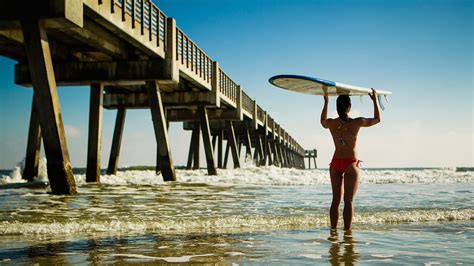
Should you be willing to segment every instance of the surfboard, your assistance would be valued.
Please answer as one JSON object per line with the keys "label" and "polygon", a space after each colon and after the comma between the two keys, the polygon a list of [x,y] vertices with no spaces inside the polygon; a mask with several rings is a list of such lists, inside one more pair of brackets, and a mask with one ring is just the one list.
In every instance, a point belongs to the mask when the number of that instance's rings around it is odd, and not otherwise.
{"label": "surfboard", "polygon": [[[345,95],[356,96],[360,96],[367,95],[372,91],[370,88],[366,88],[362,87],[345,84],[338,82],[323,79],[315,77],[310,77],[298,75],[290,75],[286,74],[284,75],[277,75],[269,79],[269,82],[274,85],[281,88],[292,91],[297,92],[314,95],[324,95],[326,91],[329,96]],[[377,94],[386,96],[391,94],[393,94],[389,91],[380,90],[376,89]]]}

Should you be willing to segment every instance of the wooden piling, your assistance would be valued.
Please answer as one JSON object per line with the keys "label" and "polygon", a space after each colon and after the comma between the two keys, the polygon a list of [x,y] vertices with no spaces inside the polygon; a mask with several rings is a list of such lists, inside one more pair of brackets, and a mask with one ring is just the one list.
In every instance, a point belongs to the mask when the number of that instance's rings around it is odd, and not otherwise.
{"label": "wooden piling", "polygon": [[226,132],[228,144],[232,153],[234,168],[239,168],[241,167],[240,162],[240,156],[239,158],[240,153],[240,149],[237,148],[237,144],[235,134],[234,127],[232,121],[227,121],[226,124]]}
{"label": "wooden piling", "polygon": [[91,84],[90,99],[89,123],[88,146],[87,164],[86,177],[86,182],[100,182],[100,167],[101,147],[102,125],[102,118],[103,96],[103,84]]}
{"label": "wooden piling", "polygon": [[228,156],[229,156],[230,148],[230,141],[228,140],[226,144],[225,154],[224,157],[223,168],[227,168]]}
{"label": "wooden piling", "polygon": [[191,139],[190,143],[188,159],[186,168],[189,170],[192,169],[199,169],[199,160],[200,132],[200,128],[198,123],[194,123],[194,127],[192,131]]}
{"label": "wooden piling", "polygon": [[193,128],[192,134],[190,140],[189,148],[188,157],[186,168],[187,170],[191,170],[192,168],[193,157],[194,145],[193,140],[194,130]]}
{"label": "wooden piling", "polygon": [[211,175],[217,175],[216,165],[214,157],[212,144],[211,140],[211,136],[209,122],[207,114],[206,107],[204,106],[199,106],[198,108],[199,122],[200,120],[201,129],[203,137],[203,141],[205,152],[207,164],[208,174]]}
{"label": "wooden piling", "polygon": [[199,122],[196,122],[194,125],[194,129],[193,133],[192,138],[194,138],[193,147],[194,151],[193,152],[193,169],[199,169],[200,165],[200,126]]}
{"label": "wooden piling", "polygon": [[263,149],[261,140],[260,136],[257,131],[256,134],[256,153],[258,154],[257,161],[257,165],[260,166],[265,165],[265,162]]}
{"label": "wooden piling", "polygon": [[253,159],[252,158],[252,148],[250,136],[250,129],[245,129],[244,132],[244,142],[246,147],[246,151],[245,160],[246,162],[247,158]]}
{"label": "wooden piling", "polygon": [[51,188],[53,194],[66,194],[70,195],[76,193],[76,186],[70,162],[64,128],[60,108],[51,56],[49,43],[45,29],[37,19],[28,19],[21,22],[28,63],[31,76],[40,123],[47,160],[48,176]]}
{"label": "wooden piling", "polygon": [[158,155],[160,166],[161,173],[164,181],[175,181],[176,179],[174,164],[172,158],[168,140],[167,123],[165,116],[163,104],[161,100],[161,96],[159,86],[157,81],[147,81],[145,87],[147,92],[154,128],[157,145]]}
{"label": "wooden piling", "polygon": [[109,161],[107,170],[107,174],[110,175],[116,175],[118,167],[118,162],[119,158],[122,139],[125,119],[126,115],[126,109],[122,107],[117,110],[114,133],[112,143]]}
{"label": "wooden piling", "polygon": [[35,101],[33,96],[30,120],[27,148],[25,160],[25,165],[23,173],[22,178],[32,182],[34,178],[38,176],[38,172],[40,155],[41,141],[41,131],[39,119],[36,106]]}
{"label": "wooden piling", "polygon": [[223,165],[223,141],[224,137],[223,135],[224,133],[222,129],[219,129],[219,131],[217,137],[217,156],[218,162],[217,164],[220,169],[224,168]]}

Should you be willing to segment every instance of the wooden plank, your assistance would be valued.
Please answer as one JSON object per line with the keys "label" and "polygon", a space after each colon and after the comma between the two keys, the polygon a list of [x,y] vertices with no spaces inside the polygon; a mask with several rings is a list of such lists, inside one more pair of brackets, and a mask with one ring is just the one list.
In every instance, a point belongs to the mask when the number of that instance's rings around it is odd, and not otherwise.
{"label": "wooden plank", "polygon": [[157,145],[158,154],[157,157],[159,158],[160,166],[161,173],[164,181],[176,181],[176,177],[174,165],[169,145],[167,127],[167,123],[165,117],[165,113],[161,99],[161,95],[159,87],[157,81],[147,81],[145,86],[148,96],[152,117]]}
{"label": "wooden plank", "polygon": [[208,174],[211,175],[217,175],[216,165],[214,157],[212,144],[211,141],[211,135],[210,131],[209,122],[205,106],[199,106],[198,108],[198,112],[200,120],[201,129],[203,136],[203,141],[205,152],[207,163]]}
{"label": "wooden plank", "polygon": [[23,170],[22,178],[27,180],[30,182],[34,180],[34,177],[38,177],[38,171],[40,155],[41,141],[41,131],[39,119],[35,102],[33,95],[31,112],[27,146],[24,171]]}
{"label": "wooden plank", "polygon": [[88,146],[87,164],[86,177],[86,182],[100,182],[100,164],[101,146],[102,124],[102,120],[103,88],[103,84],[91,84],[90,101],[89,123]]}
{"label": "wooden plank", "polygon": [[228,144],[230,147],[232,153],[234,168],[240,168],[240,160],[239,156],[240,152],[240,147],[238,150],[237,145],[235,134],[233,123],[232,121],[227,121],[226,124],[226,133]]}
{"label": "wooden plank", "polygon": [[76,186],[70,163],[67,145],[56,86],[48,39],[45,30],[40,24],[38,20],[23,20],[21,24],[25,41],[26,52],[37,106],[47,160],[48,176],[51,188],[53,194],[76,194]]}
{"label": "wooden plank", "polygon": [[126,114],[126,110],[125,108],[121,108],[117,110],[117,115],[116,117],[114,133],[112,143],[109,161],[107,172],[108,175],[114,175],[117,173],[118,163],[121,145],[123,133],[124,125]]}

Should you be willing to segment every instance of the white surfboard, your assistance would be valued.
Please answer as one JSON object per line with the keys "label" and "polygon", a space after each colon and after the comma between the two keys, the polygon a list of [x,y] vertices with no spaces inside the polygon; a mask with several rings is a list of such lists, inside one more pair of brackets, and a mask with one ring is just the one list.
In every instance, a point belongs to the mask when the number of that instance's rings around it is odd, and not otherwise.
{"label": "white surfboard", "polygon": [[[270,83],[276,86],[287,90],[314,95],[323,95],[327,92],[328,96],[346,95],[355,96],[359,96],[368,95],[372,90],[369,88],[360,87],[322,79],[314,77],[310,77],[298,75],[278,75],[269,79]],[[376,89],[377,95],[388,95],[392,94],[391,92]]]}

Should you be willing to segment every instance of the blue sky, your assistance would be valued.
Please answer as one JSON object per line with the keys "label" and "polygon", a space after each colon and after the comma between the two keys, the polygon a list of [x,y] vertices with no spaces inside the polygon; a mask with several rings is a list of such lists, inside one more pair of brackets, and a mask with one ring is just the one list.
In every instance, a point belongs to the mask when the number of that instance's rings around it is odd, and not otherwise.
{"label": "blue sky", "polygon": [[[361,130],[359,141],[359,154],[366,167],[441,166],[473,166],[474,132],[473,103],[473,1],[342,1],[278,0],[154,0],[167,15],[176,19],[178,25],[213,59],[266,110],[305,148],[317,148],[319,152],[319,165],[326,166],[332,156],[333,148],[329,133],[318,124],[323,101],[321,97],[292,93],[274,87],[267,82],[269,77],[281,73],[309,75],[355,85],[391,90],[394,94],[382,115],[382,123],[373,128]],[[0,86],[0,168],[11,168],[24,157],[32,93],[31,89],[15,86],[13,80],[13,61],[0,57],[1,80]],[[86,163],[89,87],[60,87],[59,92],[72,163],[77,168]],[[155,164],[155,146],[149,111],[130,111],[127,117],[120,165]],[[170,136],[174,160],[179,165],[185,163],[190,134],[183,131],[180,123],[171,123]],[[104,115],[103,149],[102,166],[107,164],[115,112],[105,110]],[[353,116],[372,116],[372,109],[367,97],[361,102],[358,97],[353,97]],[[330,115],[335,116],[334,98],[330,105]]]}

